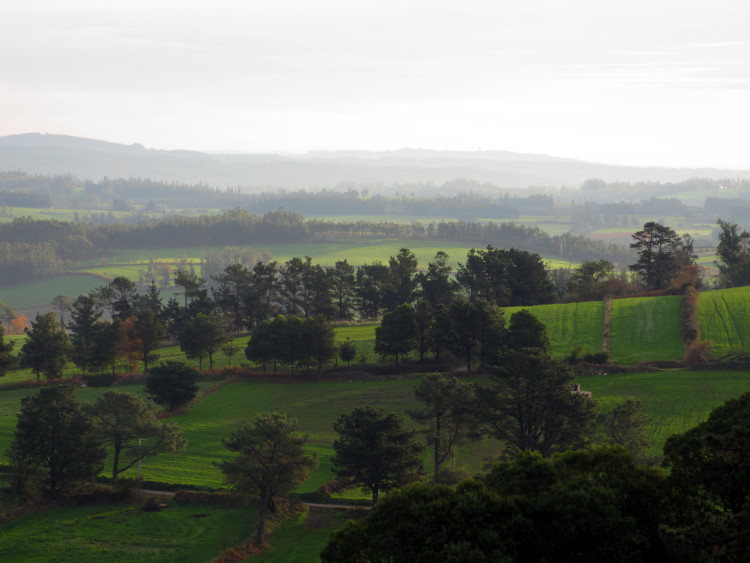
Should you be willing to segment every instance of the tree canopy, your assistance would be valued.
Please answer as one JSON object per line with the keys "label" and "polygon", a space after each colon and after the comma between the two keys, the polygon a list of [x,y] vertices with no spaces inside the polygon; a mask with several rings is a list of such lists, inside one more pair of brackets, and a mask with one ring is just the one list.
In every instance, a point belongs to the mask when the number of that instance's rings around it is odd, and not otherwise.
{"label": "tree canopy", "polygon": [[223,462],[219,465],[227,481],[238,491],[256,499],[259,511],[257,537],[258,546],[264,543],[266,521],[269,514],[275,514],[279,509],[279,504],[286,500],[290,490],[308,478],[308,470],[314,465],[314,461],[304,453],[304,447],[307,437],[299,434],[297,420],[278,412],[259,414],[254,421],[233,432],[229,438],[221,440],[229,451],[238,454],[235,458]]}
{"label": "tree canopy", "polygon": [[338,480],[344,484],[356,484],[372,494],[372,506],[377,504],[380,492],[386,492],[422,477],[422,462],[419,455],[424,448],[414,440],[414,432],[405,429],[401,418],[393,414],[386,415],[383,411],[367,407],[363,407],[338,417],[333,427],[339,436],[333,444],[335,454],[331,461]]}

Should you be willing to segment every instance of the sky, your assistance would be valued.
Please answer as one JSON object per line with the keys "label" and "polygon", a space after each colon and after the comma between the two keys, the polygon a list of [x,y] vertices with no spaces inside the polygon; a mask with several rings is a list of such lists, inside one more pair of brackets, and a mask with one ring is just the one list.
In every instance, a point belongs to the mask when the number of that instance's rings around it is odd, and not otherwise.
{"label": "sky", "polygon": [[287,153],[341,149],[392,150],[406,147],[445,150],[507,150],[619,164],[750,169],[748,142],[750,127],[750,2],[743,0],[467,0],[448,2],[437,0],[201,0],[25,0],[0,6],[0,135],[36,132],[64,134],[161,149],[188,149],[212,152]]}

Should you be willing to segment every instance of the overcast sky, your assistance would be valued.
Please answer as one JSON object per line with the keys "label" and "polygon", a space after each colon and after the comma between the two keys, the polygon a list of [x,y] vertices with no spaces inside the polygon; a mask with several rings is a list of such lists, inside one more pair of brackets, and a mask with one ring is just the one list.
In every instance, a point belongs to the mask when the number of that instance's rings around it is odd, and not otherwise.
{"label": "overcast sky", "polygon": [[3,2],[0,13],[0,135],[38,131],[73,135],[156,148],[251,152],[303,152],[322,149],[395,149],[404,147],[469,150],[509,150],[624,164],[750,168],[750,1],[741,0],[500,0],[443,2],[439,0],[211,0],[25,0]]}

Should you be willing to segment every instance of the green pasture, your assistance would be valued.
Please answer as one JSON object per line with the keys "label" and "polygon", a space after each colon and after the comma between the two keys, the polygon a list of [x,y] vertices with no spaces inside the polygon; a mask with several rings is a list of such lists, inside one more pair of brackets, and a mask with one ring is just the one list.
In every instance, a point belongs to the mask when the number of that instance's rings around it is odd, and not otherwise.
{"label": "green pasture", "polygon": [[697,312],[701,338],[712,342],[712,354],[716,357],[732,352],[750,353],[750,286],[744,287],[702,292],[699,297]]}
{"label": "green pasture", "polygon": [[746,371],[693,371],[685,369],[675,369],[649,373],[582,376],[576,380],[584,390],[592,391],[599,411],[608,411],[617,404],[628,399],[640,401],[646,413],[652,420],[648,433],[653,442],[653,453],[660,452],[667,437],[675,433],[681,433],[705,420],[711,410],[729,400],[750,391],[750,373]]}
{"label": "green pasture", "polygon": [[680,310],[682,296],[667,296],[663,297],[650,297],[618,299],[612,301],[612,311],[610,329],[610,350],[611,358],[614,363],[629,364],[646,361],[663,360],[680,360],[684,354]]}
{"label": "green pasture", "polygon": [[578,303],[543,305],[528,307],[512,307],[504,308],[506,323],[508,327],[512,314],[520,310],[525,309],[532,313],[536,318],[546,326],[552,350],[554,356],[568,356],[576,346],[580,346],[585,350],[592,352],[598,352],[602,350],[604,327],[604,307],[602,302],[582,302]]}
{"label": "green pasture", "polygon": [[269,549],[251,558],[252,563],[307,563],[319,560],[318,556],[327,544],[331,533],[340,528],[352,517],[351,511],[340,509],[312,508],[305,509],[298,517],[285,522],[271,535]]}
{"label": "green pasture", "polygon": [[0,529],[0,561],[104,562],[159,562],[204,563],[222,553],[225,549],[248,540],[252,533],[253,512],[250,508],[232,509],[207,506],[187,506],[171,503],[167,508],[157,512],[143,512],[137,507],[125,505],[107,505],[55,508],[19,517],[4,523]]}
{"label": "green pasture", "polygon": [[[202,396],[187,412],[170,418],[181,427],[188,441],[187,450],[178,454],[167,454],[145,460],[142,473],[146,480],[215,488],[223,486],[222,474],[214,464],[230,455],[220,441],[261,412],[279,410],[299,420],[301,430],[309,435],[307,452],[316,457],[319,464],[311,473],[311,478],[300,487],[300,492],[312,492],[332,478],[331,465],[332,443],[336,437],[332,424],[339,415],[367,405],[404,416],[406,410],[418,407],[412,391],[419,381],[418,375],[400,378],[369,381],[321,382],[310,381],[282,382],[235,381],[227,383]],[[729,371],[699,372],[687,370],[665,370],[653,373],[583,376],[578,378],[584,389],[592,392],[600,410],[605,411],[627,399],[639,400],[653,421],[649,431],[654,441],[654,452],[658,452],[667,436],[675,432],[681,432],[705,419],[711,409],[730,399],[750,390],[750,373]],[[486,459],[498,456],[502,444],[487,438],[481,442],[458,447],[455,467],[471,474],[481,471]],[[6,451],[12,437],[21,398],[33,393],[33,389],[0,391],[0,452]],[[80,388],[77,394],[79,400],[89,403],[105,392],[108,388]],[[141,385],[117,387],[117,390],[144,393]],[[366,498],[359,490],[346,492],[345,498]],[[424,453],[425,466],[429,467],[429,452]],[[469,380],[487,383],[487,379],[473,378]],[[202,383],[204,391],[214,384]]]}

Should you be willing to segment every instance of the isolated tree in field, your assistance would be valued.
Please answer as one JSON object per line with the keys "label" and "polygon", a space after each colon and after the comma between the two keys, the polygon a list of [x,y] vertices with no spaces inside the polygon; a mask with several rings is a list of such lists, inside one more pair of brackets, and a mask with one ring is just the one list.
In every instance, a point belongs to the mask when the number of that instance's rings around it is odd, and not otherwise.
{"label": "isolated tree in field", "polygon": [[112,471],[112,483],[116,482],[120,474],[135,465],[144,458],[167,452],[175,452],[183,449],[186,443],[178,426],[171,422],[163,422],[157,418],[157,409],[153,403],[145,401],[135,394],[110,391],[99,397],[94,403],[83,406],[84,412],[91,416],[94,424],[94,433],[104,443],[113,447]]}
{"label": "isolated tree in field", "polygon": [[343,361],[349,366],[352,361],[356,358],[357,351],[355,343],[351,341],[348,336],[345,341],[340,343],[339,348],[339,358]]}
{"label": "isolated tree in field", "polygon": [[528,310],[523,309],[511,315],[510,320],[510,326],[506,338],[506,344],[509,349],[513,350],[520,351],[526,348],[533,348],[545,351],[549,351],[550,345],[549,338],[547,333],[546,326],[540,321]]}
{"label": "isolated tree in field", "polygon": [[229,339],[221,348],[221,350],[227,358],[228,366],[232,366],[232,358],[237,355],[240,351],[240,347],[233,341]]}
{"label": "isolated tree in field", "polygon": [[692,264],[695,258],[692,254],[692,243],[691,239],[682,238],[672,229],[656,222],[646,222],[642,229],[631,235],[635,242],[629,245],[638,252],[638,259],[635,264],[629,265],[629,269],[640,276],[645,287],[649,290],[658,290],[667,288],[672,280],[676,277],[682,267]]}
{"label": "isolated tree in field", "polygon": [[299,434],[297,419],[289,418],[284,414],[275,412],[259,414],[253,422],[247,424],[221,441],[232,452],[238,454],[235,458],[218,464],[228,482],[236,490],[257,499],[258,514],[257,545],[264,544],[266,523],[268,516],[278,513],[281,504],[287,501],[289,491],[307,479],[309,470],[315,462],[303,452],[307,437]]}
{"label": "isolated tree in field", "polygon": [[510,452],[530,450],[537,451],[546,457],[558,452],[583,447],[589,436],[594,417],[594,401],[580,394],[573,393],[573,372],[569,365],[559,360],[551,358],[547,352],[539,349],[526,349],[522,351],[507,351],[491,380],[495,383],[492,387],[480,387],[477,391],[479,414],[488,433],[497,439],[504,441]]}
{"label": "isolated tree in field", "polygon": [[105,451],[100,441],[94,436],[92,422],[81,410],[74,396],[75,390],[70,384],[42,388],[34,395],[22,399],[15,432],[8,454],[20,485],[36,472],[45,472],[47,476],[47,488],[51,494],[55,494],[61,486],[78,481],[92,479],[102,470]]}
{"label": "isolated tree in field", "polygon": [[414,309],[409,304],[401,304],[388,313],[384,315],[380,326],[375,329],[375,352],[384,357],[392,356],[395,360],[395,365],[398,366],[399,357],[409,353],[414,348],[416,332]]}
{"label": "isolated tree in field", "polygon": [[736,287],[750,284],[750,233],[744,231],[740,232],[737,224],[724,221],[720,219],[717,222],[720,228],[717,254],[719,259],[715,263],[719,271],[719,276],[722,287]]}
{"label": "isolated tree in field", "polygon": [[201,313],[189,320],[183,327],[178,339],[181,348],[189,357],[197,358],[201,361],[203,356],[207,355],[209,359],[209,369],[213,369],[213,356],[229,339],[229,335],[226,333],[223,320],[216,315],[210,316]]}
{"label": "isolated tree in field", "polygon": [[376,506],[381,491],[385,492],[419,479],[424,475],[420,457],[423,447],[414,440],[414,432],[405,429],[401,418],[393,414],[385,415],[383,411],[367,407],[355,409],[351,414],[340,415],[333,426],[339,437],[333,444],[335,454],[331,461],[338,479],[344,484],[361,485],[364,490],[372,493],[372,505]]}
{"label": "isolated tree in field", "polygon": [[55,313],[51,312],[46,314],[37,314],[36,319],[32,321],[30,329],[26,329],[27,339],[21,349],[20,362],[21,367],[30,368],[36,375],[38,381],[42,373],[48,380],[62,377],[70,351],[70,343],[67,335],[57,323]]}
{"label": "isolated tree in field", "polygon": [[440,475],[442,464],[455,456],[455,447],[464,441],[477,424],[476,409],[476,400],[473,387],[453,377],[448,377],[441,374],[431,374],[423,377],[420,383],[414,390],[415,397],[423,406],[419,409],[408,410],[407,414],[417,422],[425,426],[423,431],[428,448],[432,448],[435,480]]}
{"label": "isolated tree in field", "polygon": [[194,369],[181,362],[167,361],[160,365],[150,369],[145,380],[145,390],[155,402],[172,410],[192,400],[198,392],[198,372]]}
{"label": "isolated tree in field", "polygon": [[4,335],[4,330],[1,324],[0,327],[0,377],[4,376],[12,366],[16,363],[16,359],[12,352],[14,346],[14,342],[5,342]]}

